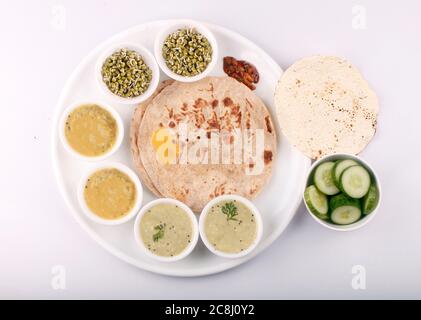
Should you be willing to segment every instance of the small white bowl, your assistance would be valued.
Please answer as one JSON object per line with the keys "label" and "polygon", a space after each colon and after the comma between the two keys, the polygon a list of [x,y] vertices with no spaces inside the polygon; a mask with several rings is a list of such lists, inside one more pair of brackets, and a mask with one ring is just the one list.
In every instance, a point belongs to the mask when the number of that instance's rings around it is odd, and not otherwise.
{"label": "small white bowl", "polygon": [[[60,119],[59,126],[59,136],[65,150],[70,154],[80,160],[89,161],[99,161],[103,160],[107,158],[116,152],[121,145],[124,137],[124,127],[123,122],[119,114],[115,110],[115,109],[103,102],[82,101],[73,103],[64,111]],[[117,124],[117,136],[116,141],[113,147],[103,155],[92,157],[83,155],[78,152],[71,147],[66,138],[65,133],[65,127],[68,116],[74,110],[79,107],[88,104],[95,104],[109,112],[115,120]]]}
{"label": "small white bowl", "polygon": [[[221,257],[228,258],[239,258],[245,256],[254,250],[261,240],[263,232],[263,224],[260,212],[258,210],[252,202],[245,198],[237,195],[222,195],[211,200],[204,208],[200,216],[199,223],[199,229],[201,238],[204,243],[209,250],[216,255]],[[233,200],[243,203],[250,209],[254,215],[256,223],[257,229],[256,233],[256,237],[254,241],[251,246],[239,253],[228,253],[217,250],[208,240],[205,231],[205,221],[208,214],[212,206],[222,201],[226,201]]]}
{"label": "small white bowl", "polygon": [[[215,66],[217,62],[218,56],[218,46],[215,38],[212,32],[206,27],[202,24],[196,21],[190,20],[177,20],[162,30],[157,37],[155,41],[154,48],[155,57],[160,67],[166,75],[175,80],[182,82],[194,82],[204,78],[212,71]],[[197,75],[190,77],[182,76],[175,73],[168,68],[162,54],[162,48],[167,36],[180,29],[184,29],[185,28],[193,28],[207,38],[212,48],[212,58],[207,67],[203,72]]]}
{"label": "small white bowl", "polygon": [[[146,255],[158,261],[163,262],[173,262],[178,261],[188,256],[192,252],[196,245],[198,241],[199,236],[198,225],[197,219],[193,212],[188,206],[181,202],[177,200],[169,198],[162,198],[150,202],[143,207],[137,216],[134,225],[134,234],[136,242],[138,245]],[[140,228],[141,221],[146,212],[151,208],[160,204],[171,204],[179,207],[184,210],[189,217],[191,221],[193,230],[190,243],[183,252],[176,256],[171,257],[167,257],[159,256],[155,254],[148,250],[143,241],[141,237]]]}
{"label": "small white bowl", "polygon": [[[97,82],[104,94],[110,99],[117,103],[134,105],[142,102],[149,98],[155,91],[159,83],[160,73],[159,67],[154,57],[150,51],[143,47],[138,45],[127,43],[121,43],[112,46],[106,49],[103,53],[98,59],[96,65],[96,70],[95,70]],[[102,76],[102,67],[107,58],[111,55],[118,50],[125,48],[135,51],[140,55],[141,55],[146,65],[151,69],[152,73],[152,79],[150,84],[148,88],[144,93],[139,96],[131,98],[127,98],[119,96],[111,92],[110,90],[104,82]]]}
{"label": "small white bowl", "polygon": [[[124,165],[119,163],[113,162],[105,163],[98,164],[89,169],[83,176],[80,181],[77,192],[78,200],[83,212],[88,218],[97,223],[110,226],[122,224],[129,221],[136,215],[140,208],[142,204],[143,198],[143,188],[141,183],[138,177],[131,169]],[[116,169],[124,173],[131,179],[134,184],[136,188],[137,194],[136,200],[134,205],[130,212],[120,219],[108,220],[100,217],[90,210],[86,203],[84,196],[84,190],[87,180],[96,172],[103,169],[109,169]]]}
{"label": "small white bowl", "polygon": [[372,212],[366,216],[363,215],[363,218],[359,220],[354,223],[347,225],[339,225],[320,219],[313,214],[309,209],[304,199],[304,188],[303,195],[303,200],[306,207],[307,211],[310,215],[314,219],[320,224],[329,229],[337,231],[353,231],[358,229],[364,226],[372,220],[377,213],[381,203],[382,197],[382,193],[380,181],[376,173],[372,167],[368,163],[357,156],[351,154],[341,153],[337,153],[339,154],[334,154],[323,157],[313,163],[308,172],[306,181],[305,188],[312,184],[312,180],[314,171],[317,166],[323,162],[340,160],[345,159],[350,159],[355,161],[362,165],[369,172],[371,177],[376,184],[378,191],[378,197],[379,197],[377,205],[373,212]]}

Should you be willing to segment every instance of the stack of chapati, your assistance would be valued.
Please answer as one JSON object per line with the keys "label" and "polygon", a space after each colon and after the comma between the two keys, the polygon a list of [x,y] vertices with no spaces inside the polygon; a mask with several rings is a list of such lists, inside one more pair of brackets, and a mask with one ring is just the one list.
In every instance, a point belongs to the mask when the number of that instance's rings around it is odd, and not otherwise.
{"label": "stack of chapati", "polygon": [[290,142],[308,157],[315,159],[331,153],[344,153],[357,154],[365,148],[375,134],[377,122],[377,115],[379,107],[377,97],[359,71],[346,60],[332,56],[312,56],[301,60],[293,64],[283,75],[278,84],[275,95],[275,101],[279,123],[283,132]]}
{"label": "stack of chapati", "polygon": [[[251,199],[256,197],[270,178],[276,151],[276,133],[269,111],[261,100],[249,88],[230,77],[208,77],[193,83],[183,83],[170,80],[163,82],[152,97],[136,108],[132,119],[131,130],[131,148],[134,164],[144,184],[158,197],[168,197],[178,199],[191,207],[193,211],[200,212],[209,200],[222,194],[237,194]],[[159,159],[151,139],[156,131],[163,127],[175,132],[183,125],[190,131],[201,130],[207,133],[208,138],[215,133],[240,131],[247,134],[247,139],[253,140],[255,133],[260,130],[264,139],[259,147],[254,147],[254,158],[237,163],[196,163],[162,163]],[[201,143],[199,135],[196,139],[188,139],[176,142],[181,146],[179,150],[189,150]],[[255,174],[250,174],[252,168],[262,163],[262,169]],[[231,152],[235,146],[230,146]],[[221,134],[220,139],[224,139]]]}

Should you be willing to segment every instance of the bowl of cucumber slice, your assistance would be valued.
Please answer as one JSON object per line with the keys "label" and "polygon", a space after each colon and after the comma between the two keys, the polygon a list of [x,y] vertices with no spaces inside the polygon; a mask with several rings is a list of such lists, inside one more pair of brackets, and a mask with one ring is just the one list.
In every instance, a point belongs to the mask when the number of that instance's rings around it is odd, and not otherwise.
{"label": "bowl of cucumber slice", "polygon": [[377,175],[370,165],[360,158],[350,154],[333,154],[322,158],[313,163],[309,171],[306,186],[303,197],[307,210],[314,219],[322,225],[330,229],[340,231],[350,231],[358,229],[365,225],[373,219],[378,210],[381,200],[381,186]]}

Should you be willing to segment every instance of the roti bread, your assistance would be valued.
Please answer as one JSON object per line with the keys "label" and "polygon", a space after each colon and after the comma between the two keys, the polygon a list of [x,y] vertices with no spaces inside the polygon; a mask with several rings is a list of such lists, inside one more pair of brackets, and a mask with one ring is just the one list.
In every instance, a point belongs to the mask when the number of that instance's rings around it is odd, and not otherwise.
{"label": "roti bread", "polygon": [[312,56],[300,60],[287,69],[278,83],[275,94],[275,102],[279,123],[282,131],[289,141],[303,153],[313,159],[317,159],[325,155],[335,153],[344,153],[357,154],[365,148],[376,132],[377,116],[379,108],[377,96],[357,69],[344,59],[332,56]]}
{"label": "roti bread", "polygon": [[159,84],[158,87],[151,97],[142,103],[136,108],[134,112],[131,120],[130,133],[130,141],[131,151],[133,163],[142,181],[147,188],[158,197],[161,197],[161,195],[155,187],[149,177],[144,167],[140,158],[141,146],[138,146],[137,140],[139,128],[145,111],[151,101],[167,86],[173,83],[173,80],[165,80]]}
{"label": "roti bread", "polygon": [[[178,199],[191,207],[193,211],[200,212],[209,200],[220,195],[234,193],[251,199],[257,196],[271,176],[274,157],[276,156],[276,133],[269,111],[261,100],[249,88],[230,77],[208,77],[193,83],[186,83],[176,82],[164,88],[148,105],[145,112],[138,132],[137,147],[143,151],[139,153],[141,161],[153,185],[162,196]],[[186,126],[189,132],[204,131],[208,137],[217,132],[240,130],[242,133],[247,132],[247,137],[252,140],[256,138],[255,134],[260,128],[264,141],[258,148],[254,148],[255,158],[238,164],[208,163],[196,163],[189,160],[183,163],[162,164],[159,160],[150,139],[159,128],[167,128],[176,133],[182,124]],[[185,154],[183,150],[190,150],[196,148],[202,152],[200,137],[195,137],[178,142],[182,149],[180,153]],[[255,168],[262,163],[262,170],[254,175],[248,174]],[[228,144],[232,153],[235,143],[230,140]],[[202,159],[209,159],[209,153],[204,152]],[[178,162],[183,156],[179,155]],[[217,136],[222,140],[223,136]]]}

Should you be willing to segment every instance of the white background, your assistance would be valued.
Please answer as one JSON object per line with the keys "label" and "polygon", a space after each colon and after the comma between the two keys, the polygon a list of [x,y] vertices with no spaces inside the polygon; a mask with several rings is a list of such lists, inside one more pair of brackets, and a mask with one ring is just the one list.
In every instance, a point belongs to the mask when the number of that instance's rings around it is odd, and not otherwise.
{"label": "white background", "polygon": [[[0,298],[147,298],[151,299],[216,298],[421,298],[421,241],[420,180],[421,54],[421,3],[417,1],[324,1],[197,1],[139,1],[81,1],[10,1],[0,0],[0,143]],[[61,89],[73,69],[94,47],[114,34],[134,25],[158,19],[191,17],[221,25],[244,35],[265,49],[284,69],[301,57],[321,53],[346,57],[360,69],[378,94],[381,102],[378,131],[374,139],[362,156],[374,166],[382,180],[384,200],[378,216],[363,229],[350,233],[340,233],[328,230],[317,224],[301,207],[289,227],[271,247],[255,259],[237,268],[218,275],[189,279],[165,277],[139,270],[116,259],[97,245],[75,222],[60,196],[52,170],[50,151],[51,119]],[[364,265],[367,273],[367,290],[354,290],[351,285],[353,265]],[[51,285],[52,269],[56,264],[66,267],[66,290],[53,290]],[[354,30],[352,7],[363,4],[367,14],[367,29]],[[57,24],[57,15],[63,8],[67,18],[64,25]]]}

